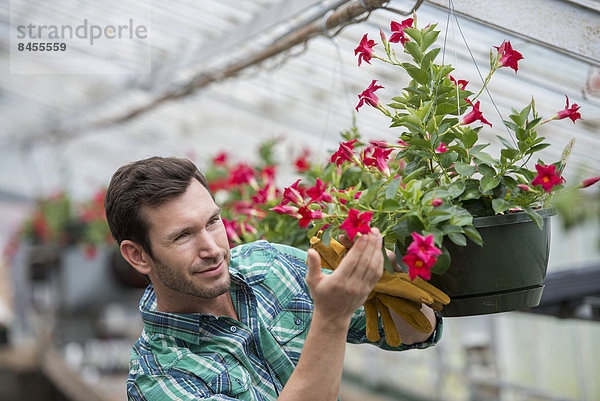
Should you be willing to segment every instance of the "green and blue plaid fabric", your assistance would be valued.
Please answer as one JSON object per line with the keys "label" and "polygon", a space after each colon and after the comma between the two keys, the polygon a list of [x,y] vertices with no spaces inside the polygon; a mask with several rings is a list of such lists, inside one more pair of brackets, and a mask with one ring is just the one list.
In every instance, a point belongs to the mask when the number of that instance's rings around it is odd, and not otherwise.
{"label": "green and blue plaid fabric", "polygon": [[[143,334],[132,348],[127,389],[129,400],[257,400],[275,400],[292,373],[299,359],[310,324],[313,306],[305,280],[306,272],[306,252],[291,247],[259,241],[232,248],[230,270],[232,281],[230,291],[239,320],[205,314],[175,314],[156,311],[156,298],[152,286],[148,287],[139,303],[144,326]],[[364,311],[360,308],[353,316],[347,339],[351,343],[366,343]],[[427,342],[393,348],[386,346],[383,329],[379,329],[383,338],[376,345],[381,348],[396,351],[433,346],[440,339],[442,331],[440,316],[434,333]]]}

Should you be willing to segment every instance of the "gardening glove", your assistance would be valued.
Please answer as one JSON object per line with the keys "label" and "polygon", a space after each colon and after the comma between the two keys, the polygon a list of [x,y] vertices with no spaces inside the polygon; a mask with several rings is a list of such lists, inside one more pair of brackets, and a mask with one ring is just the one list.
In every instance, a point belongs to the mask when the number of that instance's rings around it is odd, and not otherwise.
{"label": "gardening glove", "polygon": [[[391,273],[384,271],[382,276],[367,299],[364,304],[366,320],[366,335],[368,340],[376,343],[380,338],[378,329],[379,325],[379,316],[381,316],[383,327],[386,334],[386,342],[391,346],[397,346],[401,344],[401,340],[389,311],[389,307],[417,330],[428,334],[432,329],[430,322],[420,310],[423,302],[435,310],[441,310],[443,305],[450,303],[447,295],[435,287],[420,278],[411,281],[407,273]],[[334,270],[341,260],[347,250],[342,244],[332,238],[328,247],[320,241],[321,231],[310,239],[311,247],[321,255],[322,267],[326,269]]]}

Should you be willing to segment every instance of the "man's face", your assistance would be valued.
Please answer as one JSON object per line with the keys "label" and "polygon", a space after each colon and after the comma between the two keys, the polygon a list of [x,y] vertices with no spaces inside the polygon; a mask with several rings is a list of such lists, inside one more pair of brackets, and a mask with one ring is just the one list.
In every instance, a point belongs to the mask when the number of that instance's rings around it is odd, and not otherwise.
{"label": "man's face", "polygon": [[187,295],[206,299],[216,297],[228,291],[230,283],[229,266],[230,251],[227,237],[223,223],[220,217],[220,209],[214,202],[208,191],[194,178],[183,194],[157,207],[144,207],[142,211],[149,223],[149,238],[154,256],[152,270],[149,275],[156,289],[159,285],[163,293],[167,293],[171,296],[187,298]]}

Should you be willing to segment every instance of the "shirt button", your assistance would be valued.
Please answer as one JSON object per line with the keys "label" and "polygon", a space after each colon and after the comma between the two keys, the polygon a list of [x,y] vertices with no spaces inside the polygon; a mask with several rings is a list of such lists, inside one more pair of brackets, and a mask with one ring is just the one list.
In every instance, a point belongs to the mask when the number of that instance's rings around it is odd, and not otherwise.
{"label": "shirt button", "polygon": [[231,332],[234,333],[237,331],[237,327],[235,326],[231,326],[230,329]]}
{"label": "shirt button", "polygon": [[296,325],[300,325],[302,323],[301,319],[297,318],[296,317],[295,321],[294,321]]}
{"label": "shirt button", "polygon": [[237,378],[235,379],[238,384],[241,385],[242,383],[241,379]]}

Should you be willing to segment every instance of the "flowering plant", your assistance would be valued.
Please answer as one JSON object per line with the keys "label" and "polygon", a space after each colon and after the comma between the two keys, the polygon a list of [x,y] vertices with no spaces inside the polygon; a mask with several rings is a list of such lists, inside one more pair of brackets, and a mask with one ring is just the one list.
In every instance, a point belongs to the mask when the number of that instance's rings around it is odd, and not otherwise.
{"label": "flowering plant", "polygon": [[[374,92],[385,89],[374,80],[358,97],[357,111],[364,106],[371,106],[387,116],[398,131],[394,140],[362,142],[356,131],[343,134],[344,140],[310,187],[303,187],[300,179],[284,191],[282,203],[271,210],[297,217],[302,226],[313,224],[309,236],[322,229],[322,241],[327,244],[332,236],[343,234],[351,240],[377,226],[385,239],[386,247],[393,248],[413,279],[418,276],[429,280],[432,272],[442,275],[450,266],[450,255],[444,244],[446,240],[464,247],[468,239],[483,246],[482,238],[473,224],[474,217],[523,211],[541,228],[543,220],[535,209],[548,207],[554,193],[563,188],[565,180],[562,175],[573,141],[567,145],[560,160],[549,165],[538,159],[533,170],[527,166],[536,153],[550,145],[536,132],[541,126],[554,120],[569,118],[574,122],[581,117],[578,104],[570,104],[567,96],[566,107],[548,119],[544,119],[536,112],[534,100],[519,110],[514,109],[504,124],[512,133],[510,139],[497,136],[503,146],[498,157],[486,152],[488,145],[479,143],[479,133],[485,125],[493,125],[481,114],[479,97],[496,71],[501,68],[518,69],[518,62],[524,57],[506,41],[490,52],[490,70],[477,94],[466,88],[469,83],[452,75],[454,69],[448,64],[441,65],[434,62],[441,49],[432,47],[439,34],[434,24],[417,29],[416,17],[392,23],[390,39],[380,30],[382,52],[375,52],[374,47],[379,45],[365,34],[354,51],[359,65],[376,60],[400,67],[411,79],[409,85],[385,105]],[[404,63],[398,60],[393,46],[399,46],[412,61]],[[582,187],[598,181],[598,177],[577,186]]]}
{"label": "flowering plant", "polygon": [[[294,217],[269,213],[269,209],[280,203],[282,190],[277,187],[276,180],[280,165],[276,159],[274,150],[277,140],[268,140],[260,144],[258,151],[258,160],[255,164],[244,161],[232,162],[229,154],[225,152],[220,152],[213,157],[210,164],[204,169],[204,174],[217,201],[222,208],[222,218],[231,247],[260,239],[264,239],[301,248],[307,248],[306,231],[301,221],[300,227]],[[301,173],[306,172],[310,167],[309,152],[305,149],[298,157],[293,160],[293,166],[296,172]]]}

